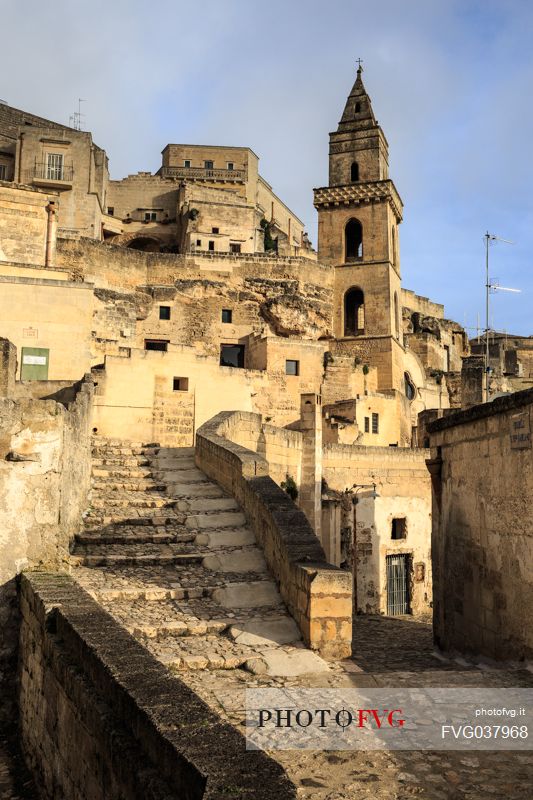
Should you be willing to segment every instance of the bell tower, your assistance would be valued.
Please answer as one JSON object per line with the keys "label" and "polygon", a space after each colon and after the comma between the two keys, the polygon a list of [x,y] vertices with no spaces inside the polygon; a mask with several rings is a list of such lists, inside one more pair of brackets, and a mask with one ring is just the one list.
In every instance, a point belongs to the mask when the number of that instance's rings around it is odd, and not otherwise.
{"label": "bell tower", "polygon": [[378,366],[378,386],[380,390],[401,388],[403,381],[401,331],[401,290],[398,227],[402,219],[402,201],[389,175],[387,140],[374,115],[370,98],[363,84],[361,63],[359,64],[356,80],[349,95],[337,131],[330,133],[329,166],[329,187],[314,189],[314,204],[318,212],[318,260],[335,266],[334,332],[337,351],[362,357],[365,362]]}

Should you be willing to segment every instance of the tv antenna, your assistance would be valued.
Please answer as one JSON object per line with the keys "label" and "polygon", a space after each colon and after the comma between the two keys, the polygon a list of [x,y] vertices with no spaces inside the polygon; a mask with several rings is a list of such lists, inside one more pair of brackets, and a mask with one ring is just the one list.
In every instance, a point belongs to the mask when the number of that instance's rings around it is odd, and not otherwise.
{"label": "tv antenna", "polygon": [[86,101],[78,97],[78,111],[70,115],[69,120],[69,125],[76,130],[81,131],[82,129],[82,121],[85,116],[81,111],[81,103]]}
{"label": "tv antenna", "polygon": [[489,247],[491,242],[495,243],[499,241],[508,244],[514,244],[514,242],[501,238],[488,232],[484,235],[486,255],[485,261],[486,273],[486,299],[485,306],[486,316],[485,339],[484,368],[484,402],[489,402],[489,336],[490,328],[489,324],[490,314],[490,295],[499,291],[503,291],[515,293],[520,293],[521,289],[506,287],[501,286],[497,280],[489,278]]}

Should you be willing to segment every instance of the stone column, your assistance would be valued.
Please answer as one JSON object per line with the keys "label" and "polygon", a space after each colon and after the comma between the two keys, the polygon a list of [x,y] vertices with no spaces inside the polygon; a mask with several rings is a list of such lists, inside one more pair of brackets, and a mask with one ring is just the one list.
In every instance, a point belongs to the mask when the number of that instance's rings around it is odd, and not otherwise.
{"label": "stone column", "polygon": [[303,444],[301,478],[299,494],[299,505],[319,538],[321,540],[321,527],[322,511],[321,506],[322,484],[322,411],[321,396],[315,393],[301,394],[300,429],[303,435]]}
{"label": "stone column", "polygon": [[17,348],[8,339],[0,338],[0,396],[9,398],[14,396],[17,361]]}

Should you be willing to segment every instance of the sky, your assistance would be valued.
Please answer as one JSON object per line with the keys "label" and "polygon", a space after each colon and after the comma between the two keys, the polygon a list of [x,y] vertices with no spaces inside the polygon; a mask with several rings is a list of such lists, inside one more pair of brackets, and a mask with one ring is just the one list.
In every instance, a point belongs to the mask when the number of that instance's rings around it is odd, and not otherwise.
{"label": "sky", "polygon": [[328,133],[336,128],[356,74],[356,59],[363,58],[365,86],[390,146],[390,173],[405,205],[400,237],[403,286],[445,304],[447,317],[467,326],[472,337],[479,320],[484,328],[485,255],[483,235],[488,231],[515,244],[495,243],[489,253],[491,277],[502,286],[522,289],[520,294],[499,292],[491,297],[491,328],[533,336],[531,301],[533,294],[533,4],[528,0],[305,0],[202,0],[201,4],[182,0],[55,0],[53,8],[39,0],[0,0],[4,35],[0,52],[0,97],[8,104],[66,124],[82,98],[83,126],[108,153],[112,178],[160,167],[160,152],[168,142],[249,146],[260,156],[260,173],[305,224],[315,246],[318,230],[311,189],[328,184]]}

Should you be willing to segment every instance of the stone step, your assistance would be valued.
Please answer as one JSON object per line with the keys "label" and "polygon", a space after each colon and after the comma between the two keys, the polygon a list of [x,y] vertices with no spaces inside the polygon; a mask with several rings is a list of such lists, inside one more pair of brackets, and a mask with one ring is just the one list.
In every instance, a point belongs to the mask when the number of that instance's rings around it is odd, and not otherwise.
{"label": "stone step", "polygon": [[209,482],[199,483],[175,483],[167,482],[167,492],[170,496],[182,499],[187,498],[199,497],[208,498],[224,497],[225,495],[222,489],[217,485]]}
{"label": "stone step", "polygon": [[201,511],[221,511],[236,510],[240,507],[232,497],[221,497],[219,498],[202,498],[180,499],[177,502],[177,508],[181,511],[190,511],[194,512]]}
{"label": "stone step", "polygon": [[176,507],[177,501],[167,497],[155,496],[151,496],[151,493],[140,493],[128,495],[127,497],[122,497],[119,492],[115,493],[105,493],[99,492],[90,499],[90,509],[107,509],[111,511],[121,508],[126,509],[137,508],[141,509],[172,508]]}
{"label": "stone step", "polygon": [[135,565],[140,566],[162,566],[170,564],[185,565],[192,563],[199,563],[203,560],[204,554],[196,552],[192,546],[184,544],[177,545],[169,544],[157,544],[133,546],[106,544],[99,544],[94,546],[84,545],[77,545],[70,557],[70,563],[74,566],[87,566],[94,567]]}
{"label": "stone step", "polygon": [[92,466],[95,467],[145,467],[150,465],[150,460],[144,455],[134,456],[104,455],[103,456],[92,457]]}
{"label": "stone step", "polygon": [[85,530],[95,530],[112,526],[125,526],[129,527],[144,526],[162,527],[167,526],[183,525],[185,518],[184,514],[176,511],[172,508],[168,509],[153,509],[136,509],[135,515],[131,514],[131,509],[128,509],[129,514],[113,514],[109,515],[95,511],[89,512],[84,515],[84,522]]}
{"label": "stone step", "polygon": [[153,451],[148,451],[141,447],[130,447],[108,446],[93,446],[91,453],[94,458],[107,457],[134,457],[141,456],[145,457],[147,452],[150,453]]}
{"label": "stone step", "polygon": [[160,459],[166,459],[170,458],[174,459],[187,458],[194,458],[195,454],[195,448],[193,447],[172,448],[162,447],[161,446],[157,448],[157,454]]}
{"label": "stone step", "polygon": [[152,463],[152,471],[155,477],[159,480],[163,480],[168,486],[172,484],[185,484],[210,483],[203,472],[196,468],[188,468],[181,470],[161,471]]}
{"label": "stone step", "polygon": [[256,544],[256,540],[254,532],[248,528],[241,528],[231,529],[216,530],[208,532],[203,532],[196,534],[196,542],[200,545],[204,545],[211,550],[218,550],[231,547],[242,547]]}
{"label": "stone step", "polygon": [[245,515],[241,512],[221,512],[223,513],[201,514],[191,515],[187,517],[185,524],[188,529],[212,529],[242,527],[246,522]]}
{"label": "stone step", "polygon": [[105,467],[93,466],[92,471],[92,475],[93,479],[101,479],[106,478],[120,480],[120,479],[131,480],[138,479],[142,480],[147,479],[153,479],[151,467],[133,467],[111,466]]}
{"label": "stone step", "polygon": [[151,448],[160,448],[159,444],[154,442],[146,443],[139,441],[124,440],[120,439],[108,438],[100,436],[91,436],[91,443],[93,447],[101,447],[105,446],[114,447],[120,447]]}
{"label": "stone step", "polygon": [[[267,573],[267,566],[262,551],[256,546],[245,549],[237,549],[229,551],[221,551],[217,553],[208,553],[204,558],[202,564],[205,569],[220,573],[237,573],[256,574]],[[199,545],[196,541],[194,545]]]}
{"label": "stone step", "polygon": [[156,491],[162,493],[166,491],[166,484],[155,481],[153,478],[125,480],[120,481],[115,477],[93,477],[91,483],[93,489],[105,492],[119,491],[138,492],[147,492]]}
{"label": "stone step", "polygon": [[176,472],[178,473],[188,469],[196,469],[196,464],[194,458],[185,458],[163,459],[156,457],[150,459],[153,469],[161,473],[172,473]]}
{"label": "stone step", "polygon": [[92,546],[110,544],[145,544],[156,543],[160,544],[173,543],[190,543],[194,542],[196,537],[193,533],[175,531],[174,533],[171,528],[166,532],[159,532],[160,529],[156,529],[148,526],[141,526],[132,530],[128,529],[109,530],[108,532],[95,531],[77,534],[74,538],[75,543],[81,545],[90,545]]}

